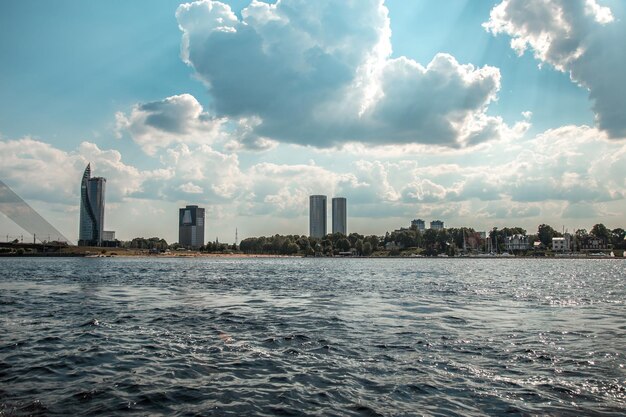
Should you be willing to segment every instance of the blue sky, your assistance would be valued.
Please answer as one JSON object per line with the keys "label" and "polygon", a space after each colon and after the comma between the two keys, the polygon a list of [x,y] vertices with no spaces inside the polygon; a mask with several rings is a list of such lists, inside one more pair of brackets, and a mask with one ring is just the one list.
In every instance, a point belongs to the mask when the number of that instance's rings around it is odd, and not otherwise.
{"label": "blue sky", "polygon": [[[496,1],[320,1],[283,0],[271,6],[246,1],[204,2],[179,7],[180,1],[39,2],[26,0],[0,3],[0,177],[69,237],[77,235],[79,171],[91,160],[96,175],[108,177],[107,229],[117,230],[120,238],[155,235],[176,241],[176,207],[193,202],[208,207],[207,234],[229,242],[236,226],[242,236],[279,233],[307,233],[307,194],[342,194],[348,198],[351,231],[381,234],[419,217],[482,229],[517,224],[532,230],[543,221],[570,228],[590,227],[599,220],[613,227],[624,226],[625,165],[624,74],[624,4],[618,0],[525,2],[516,0]],[[19,234],[22,230],[0,216],[0,229]]]}

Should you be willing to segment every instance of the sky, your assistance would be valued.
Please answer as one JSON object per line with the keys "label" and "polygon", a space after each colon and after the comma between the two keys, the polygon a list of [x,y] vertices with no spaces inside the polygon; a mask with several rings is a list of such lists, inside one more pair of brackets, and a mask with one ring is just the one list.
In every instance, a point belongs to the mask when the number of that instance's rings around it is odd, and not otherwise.
{"label": "sky", "polygon": [[[115,230],[119,239],[160,236],[172,243],[178,239],[178,208],[192,203],[206,208],[206,239],[229,242],[251,236],[308,233],[308,196],[315,193],[348,198],[348,232],[379,235],[410,224],[411,219],[442,220],[450,227],[468,226],[479,230],[518,225],[533,233],[541,222],[572,231],[602,223],[611,228],[626,227],[626,3],[619,0],[449,0],[445,1],[361,0],[197,1],[22,1],[0,1],[0,178],[68,238],[78,240],[80,178],[88,162],[94,175],[107,178],[105,230]],[[28,234],[0,213],[0,238]]]}

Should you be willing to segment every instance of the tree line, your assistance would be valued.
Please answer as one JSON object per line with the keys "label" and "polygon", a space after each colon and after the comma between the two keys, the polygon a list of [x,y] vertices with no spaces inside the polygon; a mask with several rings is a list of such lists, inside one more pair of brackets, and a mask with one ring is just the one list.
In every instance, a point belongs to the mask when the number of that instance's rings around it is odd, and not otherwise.
{"label": "tree line", "polygon": [[[328,234],[321,239],[300,235],[281,235],[250,237],[242,240],[239,246],[216,242],[209,242],[200,248],[200,252],[220,253],[238,251],[248,254],[323,256],[335,256],[348,253],[359,256],[370,256],[375,252],[384,250],[391,246],[390,253],[394,255],[408,249],[418,249],[421,254],[428,256],[435,256],[442,254],[453,256],[463,252],[482,252],[487,250],[487,240],[472,228],[455,228],[418,230],[414,227],[387,232],[383,237],[372,235],[367,236],[352,232],[347,236],[340,233]],[[578,229],[571,235],[579,242],[583,242],[587,239],[597,238],[616,249],[626,249],[626,231],[622,228],[610,229],[602,224],[595,224],[589,232],[585,229]],[[164,239],[156,237],[148,238],[139,237],[125,242],[120,242],[120,246],[125,248],[163,251],[167,249],[176,250],[183,247],[177,243],[170,244]],[[507,237],[518,235],[527,235],[527,231],[520,227],[493,228],[487,236],[492,242],[492,250],[501,252],[505,250],[504,242]],[[540,224],[535,234],[528,235],[529,242],[540,241],[546,249],[551,247],[553,237],[560,237],[564,235],[547,224]]]}
{"label": "tree line", "polygon": [[375,235],[366,236],[356,233],[352,233],[347,236],[340,233],[336,233],[327,235],[321,239],[310,237],[303,235],[281,235],[254,237],[247,238],[241,241],[238,249],[242,252],[248,254],[297,255],[312,256],[316,255],[327,256],[335,256],[344,253],[348,253],[363,256],[369,256],[377,249],[380,243],[380,239]]}

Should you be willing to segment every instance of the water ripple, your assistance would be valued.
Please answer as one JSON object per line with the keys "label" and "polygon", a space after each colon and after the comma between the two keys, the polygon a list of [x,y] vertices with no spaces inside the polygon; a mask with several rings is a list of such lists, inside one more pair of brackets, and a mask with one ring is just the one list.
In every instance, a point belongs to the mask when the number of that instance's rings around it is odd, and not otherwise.
{"label": "water ripple", "polygon": [[624,415],[626,411],[625,261],[545,260],[501,260],[197,259],[101,259],[0,259],[0,416],[155,414],[185,416],[208,415],[335,415],[339,416],[438,415]]}

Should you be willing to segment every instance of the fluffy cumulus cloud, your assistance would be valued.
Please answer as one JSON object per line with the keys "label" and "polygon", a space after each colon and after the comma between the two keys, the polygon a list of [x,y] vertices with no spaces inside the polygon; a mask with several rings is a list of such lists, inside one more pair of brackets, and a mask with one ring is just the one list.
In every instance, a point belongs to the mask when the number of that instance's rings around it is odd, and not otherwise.
{"label": "fluffy cumulus cloud", "polygon": [[[459,163],[420,167],[414,170],[415,181],[408,184],[402,191],[405,202],[435,202],[476,200],[487,201],[506,201],[518,204],[558,201],[574,203],[599,203],[623,200],[626,196],[626,145],[607,141],[604,134],[595,128],[584,126],[566,126],[546,131],[520,146],[508,151],[504,149],[499,150],[501,163],[495,164],[462,167]],[[428,174],[431,179],[420,179]]]}
{"label": "fluffy cumulus cloud", "polygon": [[210,143],[214,141],[219,132],[224,120],[214,118],[204,111],[202,106],[192,95],[183,94],[169,97],[161,101],[137,104],[128,115],[121,112],[116,113],[116,127],[119,135],[126,130],[147,154],[154,155],[159,148],[166,148],[176,143],[185,142],[203,142]]}
{"label": "fluffy cumulus cloud", "polygon": [[241,118],[234,121],[223,117],[218,118],[206,111],[193,95],[187,94],[181,94],[158,101],[135,105],[128,115],[120,111],[116,115],[116,131],[119,138],[126,131],[138,145],[149,155],[154,155],[160,150],[169,148],[181,143],[190,144],[211,144],[219,141],[226,142],[230,149],[244,149],[261,150],[268,149],[274,146],[274,142],[250,133],[257,122],[254,118]]}
{"label": "fluffy cumulus cloud", "polygon": [[[567,126],[545,132],[530,140],[518,142],[514,147],[502,143],[498,149],[479,150],[473,163],[467,164],[465,152],[457,151],[457,155],[448,155],[439,162],[426,155],[412,160],[390,159],[355,160],[338,168],[332,164],[321,165],[313,161],[303,164],[251,161],[243,167],[236,154],[219,151],[206,144],[191,146],[179,143],[162,152],[159,159],[164,168],[155,170],[142,170],[125,162],[117,150],[103,148],[85,141],[69,153],[32,138],[0,141],[0,178],[26,199],[54,203],[70,211],[78,205],[78,181],[87,162],[91,162],[95,175],[107,177],[107,205],[114,210],[125,210],[139,203],[172,213],[180,202],[201,204],[210,209],[212,218],[250,218],[270,216],[289,230],[305,233],[309,194],[348,197],[351,219],[379,219],[395,227],[388,219],[440,218],[452,225],[464,224],[477,227],[517,219],[531,226],[548,218],[561,218],[582,221],[595,215],[605,219],[621,217],[626,195],[626,144],[607,140],[597,128],[581,126]],[[272,223],[258,233],[281,232]],[[497,153],[500,162],[485,164],[492,152]],[[375,233],[378,223],[362,223]],[[118,214],[118,224],[125,216]]]}
{"label": "fluffy cumulus cloud", "polygon": [[373,144],[395,144],[422,143],[453,147],[470,145],[501,137],[507,127],[500,118],[487,116],[487,106],[496,98],[500,85],[499,69],[487,66],[481,68],[460,64],[451,55],[439,54],[426,66],[405,57],[391,59],[390,26],[387,9],[381,0],[314,1],[282,0],[269,4],[253,0],[238,19],[229,6],[217,1],[204,0],[181,5],[176,14],[182,33],[182,57],[196,72],[198,77],[209,87],[217,117],[232,120],[254,120],[247,127],[247,143],[261,138],[324,148],[354,142]]}
{"label": "fluffy cumulus cloud", "polygon": [[117,202],[140,191],[143,182],[148,178],[163,180],[172,177],[171,171],[164,169],[149,171],[141,171],[134,167],[124,163],[120,153],[115,150],[103,150],[93,143],[83,141],[75,151],[66,152],[44,142],[29,137],[15,140],[0,141],[0,177],[24,198],[42,201],[66,204],[77,200],[80,187],[80,179],[88,162],[92,163],[92,173],[97,176],[102,176],[108,178],[107,196],[109,202]]}
{"label": "fluffy cumulus cloud", "polygon": [[532,50],[536,59],[570,75],[572,80],[588,89],[599,128],[604,131],[612,138],[626,138],[626,118],[623,113],[626,106],[626,49],[623,44],[626,37],[626,23],[615,18],[610,8],[602,5],[596,0],[505,0],[493,8],[489,21],[484,25],[486,29],[495,34],[506,34],[512,37],[511,46],[520,55],[528,49]]}

